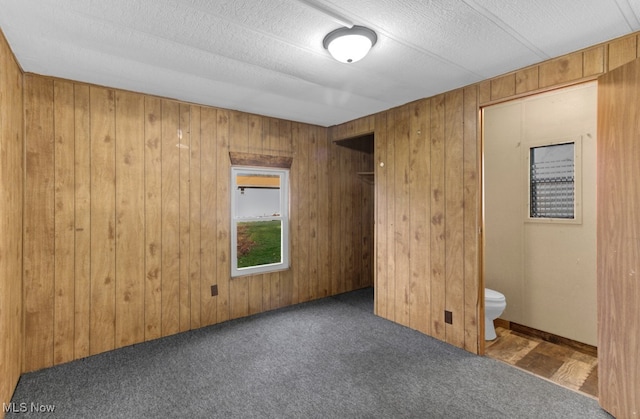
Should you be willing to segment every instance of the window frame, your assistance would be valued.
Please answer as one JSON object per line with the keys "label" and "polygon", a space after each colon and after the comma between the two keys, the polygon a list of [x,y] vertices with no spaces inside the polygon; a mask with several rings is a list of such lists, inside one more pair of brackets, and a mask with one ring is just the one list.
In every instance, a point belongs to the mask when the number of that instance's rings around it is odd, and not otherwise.
{"label": "window frame", "polygon": [[[571,224],[582,224],[582,163],[581,159],[582,153],[582,137],[576,137],[551,140],[544,140],[528,142],[523,149],[523,164],[526,175],[524,176],[526,184],[524,189],[525,193],[525,221],[529,223],[548,223]],[[574,218],[531,217],[531,150],[537,148],[557,145],[570,144],[574,143]]]}
{"label": "window frame", "polygon": [[[231,165],[231,201],[230,205],[231,233],[231,278],[287,270],[290,266],[289,253],[290,255],[289,215],[290,211],[289,204],[290,199],[289,172],[289,168],[279,168],[255,166],[235,165]],[[271,220],[281,220],[281,261],[278,263],[273,263],[248,267],[238,268],[237,239],[237,226],[238,222],[249,221],[268,221]],[[280,178],[280,215],[276,215],[259,217],[248,217],[236,216],[237,211],[236,206],[237,175],[242,173],[261,174],[272,175],[277,174]]]}

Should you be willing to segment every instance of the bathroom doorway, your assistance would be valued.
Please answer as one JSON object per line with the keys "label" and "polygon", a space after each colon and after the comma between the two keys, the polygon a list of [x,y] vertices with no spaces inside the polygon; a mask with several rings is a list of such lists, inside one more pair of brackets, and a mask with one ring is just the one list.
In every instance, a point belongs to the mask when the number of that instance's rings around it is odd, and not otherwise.
{"label": "bathroom doorway", "polygon": [[[597,83],[591,82],[485,107],[482,112],[483,136],[483,155],[484,277],[485,287],[498,291],[506,296],[506,308],[496,321],[498,337],[495,341],[486,341],[486,354],[523,368],[539,368],[535,373],[577,390],[587,391],[591,381],[597,391],[597,373],[595,353],[597,342],[596,281],[596,159]],[[544,362],[541,367],[531,366],[535,360]],[[560,342],[564,350],[549,346]],[[580,377],[569,377],[571,371],[577,371]]]}

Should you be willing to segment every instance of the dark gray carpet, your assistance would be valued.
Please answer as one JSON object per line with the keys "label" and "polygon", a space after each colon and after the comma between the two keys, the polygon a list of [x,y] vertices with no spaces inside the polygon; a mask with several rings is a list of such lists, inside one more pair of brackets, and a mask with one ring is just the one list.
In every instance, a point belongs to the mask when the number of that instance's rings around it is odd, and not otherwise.
{"label": "dark gray carpet", "polygon": [[[175,417],[206,418],[597,418],[611,418],[592,399],[533,376],[495,360],[474,355],[373,315],[373,294],[370,288],[225,323],[125,348],[25,375],[20,380],[13,399],[13,411],[5,417],[118,418],[171,418]],[[48,405],[56,406],[53,416],[32,411]]]}

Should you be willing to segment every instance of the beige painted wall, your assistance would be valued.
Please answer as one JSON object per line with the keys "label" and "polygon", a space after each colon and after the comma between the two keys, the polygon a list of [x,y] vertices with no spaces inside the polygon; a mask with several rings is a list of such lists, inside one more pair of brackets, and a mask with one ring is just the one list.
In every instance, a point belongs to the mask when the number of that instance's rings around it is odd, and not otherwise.
{"label": "beige painted wall", "polygon": [[[596,122],[597,90],[593,82],[484,108],[485,268],[485,286],[502,292],[507,298],[507,308],[501,318],[592,345],[597,345],[596,326],[596,220],[595,216],[596,148]],[[577,224],[538,222],[527,222],[527,171],[526,150],[537,142],[581,138],[582,189],[581,206],[582,223]]]}

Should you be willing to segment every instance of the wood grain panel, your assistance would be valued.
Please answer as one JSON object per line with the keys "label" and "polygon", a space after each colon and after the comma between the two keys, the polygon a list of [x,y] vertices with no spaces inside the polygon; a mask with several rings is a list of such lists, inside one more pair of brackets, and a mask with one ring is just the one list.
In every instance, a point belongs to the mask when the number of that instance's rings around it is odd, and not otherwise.
{"label": "wood grain panel", "polygon": [[[294,298],[293,293],[296,288],[294,285],[294,277],[291,269],[287,269],[279,272],[280,288],[279,302],[278,307],[288,306],[293,304]],[[278,140],[279,146],[279,150],[278,155],[282,156],[291,154],[293,148],[292,121],[279,120]],[[310,193],[306,190],[306,194]]]}
{"label": "wood grain panel", "polygon": [[[264,158],[263,151],[264,125],[265,117],[254,115],[249,115],[248,124],[248,149],[257,154],[254,158],[257,164],[258,156],[261,156],[261,162]],[[260,274],[251,276],[248,281],[248,314],[255,314],[263,311],[262,302],[262,292],[264,285],[264,275]],[[245,162],[236,164],[252,164]],[[232,156],[232,151],[229,156]],[[232,157],[232,164],[234,164]]]}
{"label": "wood grain panel", "polygon": [[75,340],[74,359],[89,356],[90,340],[91,264],[91,242],[90,238],[91,206],[91,163],[90,136],[91,129],[90,122],[90,86],[74,84],[74,123],[75,149],[74,153],[75,209],[74,227],[75,231],[74,242],[74,259],[75,267],[74,272],[75,294],[74,326]]}
{"label": "wood grain panel", "polygon": [[[361,274],[361,280],[360,287],[373,286],[374,249],[373,251],[374,221],[374,184],[368,180],[370,178],[359,175],[357,183],[362,192],[361,201],[358,203],[361,215],[359,218],[361,221],[360,227],[361,231],[361,241],[358,246],[361,250],[361,266],[360,270]],[[360,153],[360,173],[373,173],[374,158],[373,154],[365,153]]]}
{"label": "wood grain panel", "polygon": [[[250,276],[241,276],[232,279],[229,284],[230,290],[230,318],[238,318],[248,315],[249,311],[249,284]],[[239,112],[230,112],[230,129],[229,134],[230,150],[244,152],[248,152],[249,136],[249,128],[247,115]]]}
{"label": "wood grain panel", "polygon": [[117,261],[115,278],[116,282],[115,346],[120,347],[144,341],[145,335],[144,315],[145,311],[144,299],[145,291],[145,242],[137,239],[144,236],[144,176],[145,170],[144,145],[144,97],[132,93],[116,92],[115,137],[116,165],[115,169],[116,181],[115,189],[116,221],[115,229],[116,241],[115,257]]}
{"label": "wood grain panel", "polygon": [[[277,155],[291,154],[291,122],[278,119],[273,119],[270,124],[269,131],[270,153]],[[271,295],[270,297],[271,307],[274,309],[279,308],[284,306],[285,295],[291,292],[293,285],[289,274],[292,270],[284,270],[286,271],[272,272],[268,274]]]}
{"label": "wood grain panel", "polygon": [[356,137],[374,132],[376,117],[375,115],[370,115],[335,126],[330,127],[329,131],[329,136],[332,141],[339,141],[345,139]]}
{"label": "wood grain panel", "polygon": [[608,44],[608,71],[610,71],[634,60],[637,56],[637,34],[627,36],[617,39]]}
{"label": "wood grain panel", "polygon": [[210,108],[202,108],[200,125],[201,133],[201,191],[202,195],[201,206],[201,235],[202,257],[201,292],[201,318],[202,326],[211,325],[217,323],[217,297],[211,295],[211,286],[217,286],[217,191],[216,183],[218,179],[216,167],[217,161],[217,110]]}
{"label": "wood grain panel", "polygon": [[24,159],[24,130],[23,75],[1,31],[0,33],[0,98],[0,181],[0,249],[0,327],[0,403],[9,403],[22,370],[24,336],[23,331],[23,296],[22,263],[23,225]]}
{"label": "wood grain panel", "polygon": [[640,167],[637,163],[637,158],[640,153],[640,111],[637,100],[640,90],[640,59],[631,63],[620,67],[598,79],[597,210],[597,259],[598,329],[599,399],[600,405],[615,417],[634,417],[640,410],[640,358],[638,354],[638,332],[640,328],[640,286],[637,276],[640,271],[640,256],[637,251],[640,234],[640,220],[636,213],[640,203],[640,191],[635,180],[640,176]]}
{"label": "wood grain panel", "polygon": [[516,75],[513,73],[497,78],[491,80],[491,100],[496,100],[501,99],[505,97],[512,96],[516,93]]}
{"label": "wood grain panel", "polygon": [[74,241],[74,200],[75,190],[73,170],[67,169],[74,167],[74,152],[75,148],[74,139],[75,120],[74,109],[74,88],[71,82],[54,81],[54,162],[55,168],[54,195],[55,261],[54,274],[55,288],[54,311],[54,364],[66,362],[74,359],[74,302],[75,298],[74,269],[74,247],[67,245]]}
{"label": "wood grain panel", "polygon": [[530,67],[515,73],[515,90],[514,94],[520,94],[532,91],[538,89],[539,86],[538,81],[538,67],[536,66],[534,67]]}
{"label": "wood grain panel", "polygon": [[[278,168],[291,168],[293,158],[289,156],[278,156],[266,154],[259,154],[230,151],[229,155],[232,165],[237,165]],[[263,142],[262,140],[255,145],[255,150],[261,150]],[[266,153],[272,152],[267,150]],[[261,135],[264,136],[264,131]],[[269,125],[267,121],[267,126]]]}
{"label": "wood grain panel", "polygon": [[387,313],[386,318],[395,321],[396,311],[395,291],[396,287],[395,255],[396,251],[395,242],[395,231],[394,224],[396,220],[395,215],[396,188],[395,181],[396,162],[395,153],[395,132],[396,120],[393,113],[389,112],[387,119],[386,144],[386,161],[385,166],[386,170],[386,213],[387,223],[385,227],[387,230],[385,235],[387,250],[386,260],[383,262],[386,267],[387,286],[385,300],[386,298]]}
{"label": "wood grain panel", "polygon": [[95,354],[114,349],[115,345],[115,306],[116,292],[115,215],[115,90],[96,87],[90,87],[91,157],[91,302],[90,353]]}
{"label": "wood grain panel", "polygon": [[294,188],[299,198],[291,206],[294,217],[296,223],[294,227],[297,231],[295,245],[295,258],[292,258],[292,262],[296,267],[296,272],[299,279],[298,288],[298,296],[301,301],[309,301],[311,298],[309,267],[308,263],[310,250],[309,247],[300,246],[300,243],[308,243],[309,239],[309,198],[307,193],[309,186],[309,149],[305,146],[309,140],[307,131],[299,134],[301,146],[297,148],[294,171],[291,177],[295,184]]}
{"label": "wood grain panel", "polygon": [[281,156],[290,155],[293,148],[292,127],[293,122],[291,121],[279,119],[278,122],[280,126],[278,137],[279,141],[279,153],[276,154]]}
{"label": "wood grain panel", "polygon": [[54,315],[55,229],[53,205],[54,199],[54,178],[55,173],[54,160],[53,101],[54,93],[53,80],[30,76],[25,76],[25,87],[24,91],[25,105],[26,165],[24,223],[24,272],[23,276],[24,298],[24,369],[28,371],[53,366]]}
{"label": "wood grain panel", "polygon": [[445,167],[445,125],[446,111],[444,94],[432,98],[431,119],[431,181],[430,185],[431,227],[430,247],[431,269],[431,302],[432,336],[444,341],[446,340],[446,332],[444,320],[444,312],[446,308],[446,229],[445,210],[446,206],[445,185],[446,180]]}
{"label": "wood grain panel", "polygon": [[356,255],[357,251],[353,243],[352,237],[355,232],[359,233],[359,231],[354,223],[354,207],[357,200],[357,192],[354,187],[356,177],[350,170],[353,165],[355,152],[349,149],[339,149],[339,162],[341,175],[339,181],[340,186],[341,206],[340,212],[341,216],[338,216],[340,228],[340,242],[339,250],[342,254],[344,259],[340,265],[340,274],[344,281],[338,281],[335,291],[342,294],[346,289],[356,286],[357,280],[354,274],[355,269],[354,264],[357,263]]}
{"label": "wood grain panel", "polygon": [[353,282],[349,288],[358,288],[362,287],[365,280],[362,269],[363,256],[364,252],[363,241],[364,237],[362,228],[364,214],[358,210],[362,207],[362,201],[364,198],[364,193],[362,181],[357,175],[362,161],[362,152],[350,152],[350,156],[349,167],[356,168],[356,177],[352,173],[348,178],[348,190],[351,190],[351,220],[349,223],[351,230],[347,232],[348,242],[348,246],[352,253],[353,265],[347,265],[348,269],[348,276]]}
{"label": "wood grain panel", "polygon": [[[267,273],[263,275],[263,280],[262,305],[264,310],[271,310],[277,308],[277,301],[274,301],[273,293],[276,293],[276,298],[279,287],[279,274],[275,273]],[[277,154],[276,143],[276,138],[279,134],[279,128],[276,120],[270,118],[266,118],[263,123],[263,152],[271,155],[273,154]]]}
{"label": "wood grain panel", "polygon": [[[279,308],[281,304],[280,300],[281,296],[281,279],[280,272],[273,272],[265,274],[265,281],[263,285],[263,289],[265,292],[266,301],[263,297],[263,302],[269,310]],[[264,146],[269,152],[277,155],[281,149],[280,147],[283,142],[279,139],[280,133],[280,121],[275,119],[269,119],[269,128],[266,134],[266,138]]]}
{"label": "wood grain panel", "polygon": [[248,127],[248,143],[247,150],[258,154],[263,156],[263,136],[264,138],[263,121],[267,118],[257,115],[248,115],[247,119]]}
{"label": "wood grain panel", "polygon": [[340,271],[341,267],[339,263],[333,263],[339,260],[339,252],[341,248],[341,244],[340,219],[338,215],[340,211],[335,205],[342,205],[338,202],[342,192],[340,187],[341,183],[342,175],[340,171],[340,166],[339,151],[336,146],[329,147],[328,162],[331,186],[329,190],[329,201],[336,204],[330,207],[328,224],[329,232],[329,240],[331,245],[329,257],[332,262],[330,266],[329,279],[329,287],[332,293],[337,289],[337,283],[342,276]]}
{"label": "wood grain panel", "polygon": [[[298,303],[309,300],[305,286],[306,279],[300,276],[300,267],[298,263],[300,259],[298,255],[300,250],[299,241],[299,213],[297,200],[291,199],[289,206],[290,209],[289,214],[290,242],[289,250],[290,266],[295,279],[294,288],[294,298]],[[301,176],[299,168],[299,159],[292,160],[289,175],[290,198],[300,196],[301,192],[299,184],[300,184]],[[302,127],[298,124],[293,124],[293,135],[299,140],[305,133],[301,131]],[[301,145],[300,141],[295,141],[293,145],[293,154],[298,156],[298,151]]]}
{"label": "wood grain panel", "polygon": [[[318,146],[313,161],[318,167],[318,182],[317,186],[318,204],[317,208],[318,216],[317,234],[318,248],[318,260],[319,264],[317,298],[325,297],[331,294],[331,279],[330,272],[332,261],[330,258],[332,244],[330,240],[330,209],[333,204],[329,198],[330,196],[329,191],[331,186],[329,160],[328,156],[331,143],[326,130],[319,127],[315,127],[318,137]],[[299,139],[296,143],[300,143]]]}
{"label": "wood grain panel", "polygon": [[365,279],[362,273],[362,259],[364,251],[363,244],[363,232],[362,230],[364,214],[360,211],[364,197],[363,185],[361,179],[357,176],[362,160],[363,152],[354,152],[350,150],[350,158],[347,162],[347,167],[356,168],[356,176],[351,173],[348,177],[347,190],[350,191],[351,203],[350,205],[351,217],[349,224],[350,229],[347,229],[348,245],[352,255],[353,264],[347,264],[347,275],[353,282],[347,289],[359,288],[363,286]]}
{"label": "wood grain panel", "polygon": [[360,135],[373,132],[375,124],[375,115],[370,115],[357,119],[355,122],[355,134]]}
{"label": "wood grain panel", "polygon": [[[290,269],[281,271],[269,273],[271,279],[271,302],[274,308],[279,308],[289,304],[291,300],[291,293],[293,290],[293,281]],[[273,119],[270,124],[270,135],[271,153],[278,155],[288,155],[291,151],[291,134],[292,126],[290,121],[281,120],[277,119]]]}
{"label": "wood grain panel", "polygon": [[464,258],[464,153],[463,140],[464,135],[463,90],[459,89],[446,95],[445,136],[445,159],[444,163],[445,171],[445,257],[446,309],[453,313],[453,323],[446,325],[446,341],[458,347],[464,347],[464,297],[465,293],[464,282],[464,263],[460,263]]}
{"label": "wood grain panel", "polygon": [[190,197],[190,172],[191,140],[191,115],[190,110],[191,106],[187,104],[179,104],[179,128],[178,141],[180,145],[177,149],[179,157],[179,188],[179,249],[178,253],[179,263],[179,330],[184,331],[191,329],[191,294],[189,269],[190,259],[190,208],[191,204]]}
{"label": "wood grain panel", "polygon": [[279,303],[279,299],[280,277],[278,272],[264,273],[263,290],[263,309],[266,311],[272,310],[278,308]]}
{"label": "wood grain panel", "polygon": [[491,100],[491,80],[488,80],[478,83],[479,92],[480,104],[484,104],[490,102]]}
{"label": "wood grain panel", "polygon": [[395,120],[394,173],[395,209],[393,225],[394,226],[393,243],[395,250],[395,286],[394,293],[395,321],[405,325],[410,324],[409,313],[410,272],[410,220],[409,216],[411,203],[410,199],[409,170],[410,151],[409,124],[409,105],[394,109],[393,116]]}
{"label": "wood grain panel", "polygon": [[583,54],[580,52],[567,55],[560,58],[551,60],[544,63],[539,66],[539,84],[541,88],[548,87],[577,80],[583,77]]}
{"label": "wood grain panel", "polygon": [[[298,136],[302,135],[305,131],[309,133],[308,140],[306,143],[299,136],[299,141],[303,144],[308,144],[307,160],[308,164],[306,171],[307,181],[307,186],[306,193],[307,197],[305,201],[308,207],[308,221],[306,226],[307,230],[305,236],[309,244],[308,249],[308,293],[309,299],[316,299],[323,295],[320,292],[319,264],[318,255],[318,207],[319,203],[318,192],[318,166],[315,162],[318,146],[319,138],[319,130],[316,126],[308,130],[298,125]],[[304,237],[300,237],[302,243],[304,243]],[[302,280],[303,276],[298,278]]]}
{"label": "wood grain panel", "polygon": [[249,301],[248,314],[251,315],[259,313],[265,311],[263,307],[263,292],[265,279],[264,274],[260,274],[251,276],[249,280]]}
{"label": "wood grain panel", "polygon": [[219,294],[217,297],[216,306],[217,311],[216,316],[217,322],[227,321],[230,315],[229,308],[230,291],[229,286],[231,265],[230,256],[230,192],[229,188],[230,180],[230,164],[228,154],[230,147],[229,137],[230,131],[230,116],[229,111],[223,110],[217,110],[216,136],[215,140],[216,148],[216,158],[215,175],[216,179],[215,186],[217,191],[216,200],[216,261],[215,265],[216,273],[216,282]]}
{"label": "wood grain panel", "polygon": [[161,261],[162,278],[161,283],[161,314],[161,335],[165,336],[177,333],[180,329],[179,319],[180,315],[180,179],[179,167],[180,163],[179,144],[179,103],[167,100],[162,100],[161,169],[161,224],[162,228]]}
{"label": "wood grain panel", "polygon": [[387,137],[387,121],[388,117],[387,112],[376,115],[375,129],[376,133],[374,146],[375,166],[374,170],[375,176],[375,243],[375,255],[376,261],[374,275],[374,302],[375,314],[382,317],[387,318],[388,314],[387,304],[388,298],[388,277],[386,267],[386,261],[388,257],[387,232],[387,201],[389,198],[389,191],[387,169],[387,142],[389,141]]}
{"label": "wood grain panel", "polygon": [[248,121],[249,115],[245,113],[237,111],[230,111],[229,115],[230,117],[230,135],[229,139],[230,143],[230,150],[233,151],[246,153],[250,152],[249,145],[250,140],[248,131],[249,127]]}
{"label": "wood grain panel", "polygon": [[409,166],[410,220],[410,261],[409,326],[426,334],[431,334],[431,312],[426,308],[430,307],[430,282],[429,278],[430,266],[429,250],[430,242],[430,200],[427,192],[430,176],[430,126],[431,104],[429,100],[422,100],[412,104],[410,110],[410,157]]}
{"label": "wood grain panel", "polygon": [[201,166],[201,108],[197,106],[190,106],[190,122],[189,175],[188,179],[189,197],[189,233],[188,237],[189,243],[188,271],[189,275],[189,299],[188,306],[190,318],[189,328],[198,328],[202,326],[201,313],[202,293],[203,289],[201,285],[202,279],[201,271],[202,261],[202,253],[201,238],[202,234],[201,183],[202,179]]}
{"label": "wood grain panel", "polygon": [[481,222],[480,216],[481,212],[480,160],[479,143],[480,133],[478,91],[476,86],[464,88],[463,121],[464,126],[463,143],[463,183],[464,193],[463,197],[464,219],[463,231],[464,241],[464,349],[473,353],[478,353],[478,336],[484,336],[484,329],[479,329],[480,325],[478,319],[484,318],[484,313],[480,311],[479,301],[484,299],[484,293],[480,281],[480,238],[478,233]]}
{"label": "wood grain panel", "polygon": [[603,45],[583,51],[583,76],[586,77],[604,73],[605,55],[604,49]]}
{"label": "wood grain panel", "polygon": [[145,157],[144,197],[145,219],[145,295],[144,299],[145,315],[145,341],[162,337],[162,182],[162,101],[157,98],[145,97],[145,116],[144,120],[145,128],[144,149]]}

